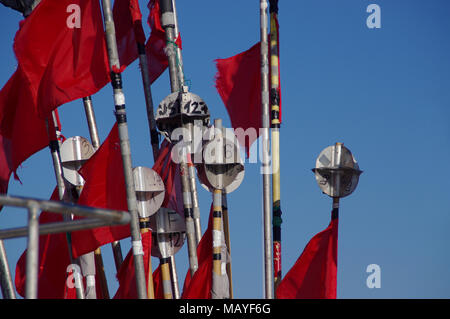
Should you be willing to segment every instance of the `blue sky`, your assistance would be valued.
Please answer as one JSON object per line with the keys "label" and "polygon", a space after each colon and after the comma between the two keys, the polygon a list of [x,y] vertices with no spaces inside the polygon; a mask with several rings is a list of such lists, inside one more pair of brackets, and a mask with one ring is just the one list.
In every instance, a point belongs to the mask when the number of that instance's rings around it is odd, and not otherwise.
{"label": "blue sky", "polygon": [[[336,142],[341,142],[352,151],[363,172],[356,192],[341,200],[338,255],[338,298],[449,298],[450,234],[450,171],[446,168],[450,153],[450,40],[449,2],[444,0],[403,0],[281,1],[279,5],[281,78],[283,111],[281,134],[281,198],[283,215],[282,234],[282,253],[283,275],[289,270],[311,237],[328,226],[332,201],[319,190],[311,170],[320,151]],[[229,118],[214,85],[215,59],[228,57],[248,49],[259,40],[259,1],[242,1],[236,6],[231,2],[179,0],[177,4],[180,31],[182,36],[185,73],[191,84],[191,91],[201,96],[209,106],[211,118],[222,118],[225,126],[230,126]],[[247,164],[244,182],[229,198],[232,262],[234,294],[236,298],[263,298],[263,266],[261,211],[261,177],[258,164]],[[153,163],[140,74],[137,60],[123,73],[133,164],[152,167]],[[10,180],[9,194],[47,199],[56,185],[48,148],[27,159],[18,171],[23,184]],[[4,85],[17,67],[11,46],[21,15],[1,6],[0,86]],[[64,136],[79,135],[89,137],[81,100],[59,107]],[[93,97],[101,141],[106,137],[114,122],[112,88],[108,85]],[[0,214],[1,229],[26,225],[26,211],[5,207]],[[110,246],[105,245],[102,249],[111,296],[118,289]],[[155,106],[171,92],[167,71],[151,86]],[[27,243],[23,239],[5,240],[11,272]],[[381,269],[381,288],[369,289],[366,285],[366,266],[377,263]],[[369,29],[366,24],[368,4],[377,3],[381,9],[381,29]],[[211,194],[199,187],[203,231],[206,227]],[[188,266],[187,249],[183,248],[176,256],[179,277],[182,282]],[[147,0],[140,0],[143,16],[148,16]],[[123,256],[127,254],[131,240],[122,240]]]}

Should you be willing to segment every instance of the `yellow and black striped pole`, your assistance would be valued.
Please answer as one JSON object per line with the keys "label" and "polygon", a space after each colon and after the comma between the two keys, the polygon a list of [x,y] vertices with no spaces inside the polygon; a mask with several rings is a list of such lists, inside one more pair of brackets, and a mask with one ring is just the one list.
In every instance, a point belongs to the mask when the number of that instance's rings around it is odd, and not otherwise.
{"label": "yellow and black striped pole", "polygon": [[278,0],[270,0],[270,69],[271,73],[270,80],[271,121],[272,161],[272,198],[273,204],[272,213],[273,235],[274,286],[275,291],[281,279],[281,225],[282,221],[281,217],[280,178],[280,97],[279,89],[280,87],[279,74],[279,51],[278,18]]}
{"label": "yellow and black striped pole", "polygon": [[[231,243],[230,239],[229,218],[227,200],[227,194],[224,190],[222,193],[222,212],[223,226],[224,238],[228,255],[229,256],[231,256]],[[229,260],[226,264],[226,273],[228,278],[229,286],[229,298],[233,300],[233,293],[232,276],[231,261]]]}
{"label": "yellow and black striped pole", "polygon": [[222,189],[214,189],[213,194],[213,273],[217,276],[213,276],[213,290],[215,290],[215,286],[217,283],[215,279],[222,277],[222,265],[221,246],[222,224]]}

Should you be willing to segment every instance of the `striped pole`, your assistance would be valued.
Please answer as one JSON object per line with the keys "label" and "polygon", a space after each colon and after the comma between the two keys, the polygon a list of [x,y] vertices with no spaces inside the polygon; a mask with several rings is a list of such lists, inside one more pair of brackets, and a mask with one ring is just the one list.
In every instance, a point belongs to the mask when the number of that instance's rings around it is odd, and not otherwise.
{"label": "striped pole", "polygon": [[280,103],[279,88],[280,84],[279,77],[279,56],[278,13],[278,0],[270,0],[270,60],[271,72],[270,91],[271,113],[271,131],[272,153],[272,208],[273,244],[274,283],[274,291],[278,286],[282,277],[281,246],[281,225],[282,221],[281,217],[280,182]]}
{"label": "striped pole", "polygon": [[[154,290],[153,278],[152,273],[151,252],[151,246],[149,249],[149,253],[147,257],[148,259],[148,269],[147,290],[147,298],[150,299],[155,299]],[[140,231],[141,235],[142,235],[151,231],[150,228],[150,218],[148,217],[140,217],[139,219]]]}
{"label": "striped pole", "polygon": [[158,245],[161,254],[160,261],[160,265],[164,298],[165,299],[173,299],[172,285],[171,274],[170,261],[171,263],[169,248],[168,244],[169,238],[168,234],[166,232],[169,226],[165,217],[167,213],[166,209],[160,209],[156,214],[156,230]]}
{"label": "striped pole", "polygon": [[[192,163],[188,163],[189,176],[189,180],[192,197],[192,205],[194,224],[195,231],[197,242],[197,246],[202,236],[201,230],[200,215],[200,210],[199,206],[195,167]],[[183,61],[180,47],[176,46],[177,67],[180,84],[181,86],[185,85],[185,77],[183,67]],[[176,40],[179,36],[179,31],[175,0],[171,0],[173,9],[174,17],[174,34]],[[190,145],[192,145],[192,133],[195,126],[191,123],[186,123],[186,127],[191,135]],[[189,147],[189,154],[192,154],[192,151]]]}
{"label": "striped pole", "polygon": [[[197,242],[194,225],[192,199],[192,195],[189,178],[189,168],[187,162],[187,152],[186,147],[183,147],[180,163],[180,174],[183,196],[183,202],[185,217],[188,252],[191,277],[198,270],[197,248]],[[172,2],[171,0],[160,0],[161,20],[162,27],[164,28],[166,37],[166,49],[169,66],[169,72],[171,88],[171,92],[180,92],[181,88],[177,65],[175,41],[175,20]],[[190,132],[190,131],[186,124],[182,124],[186,132]]]}
{"label": "striped pole", "polygon": [[[212,287],[212,291],[215,292],[221,291],[221,286],[220,288],[221,281],[219,280],[222,275],[222,256],[221,252],[222,234],[222,189],[214,189],[213,194],[213,253],[213,264]],[[215,294],[212,294],[212,299],[217,298]]]}
{"label": "striped pole", "polygon": [[267,0],[260,0],[260,26],[261,48],[261,98],[262,104],[261,106],[262,120],[261,136],[262,140],[262,163],[263,189],[263,217],[264,243],[264,294],[266,299],[273,299],[273,271],[272,248],[271,220],[270,175],[270,170],[269,147],[270,149],[269,132],[270,117],[269,112],[269,65],[268,61],[267,8],[268,7]]}
{"label": "striped pole", "polygon": [[[227,194],[224,190],[224,192],[222,192],[222,208],[223,222],[224,238],[227,249],[228,255],[231,256],[230,230],[229,227],[229,218],[227,200]],[[229,295],[230,299],[233,299],[232,273],[231,263],[231,259],[226,265],[226,271],[228,279],[229,285]]]}
{"label": "striped pole", "polygon": [[122,78],[120,72],[120,63],[118,55],[114,24],[110,0],[102,0],[102,5],[106,39],[108,51],[108,58],[111,71],[111,83],[113,88],[116,120],[118,125],[119,136],[125,181],[128,209],[131,216],[130,227],[136,279],[137,294],[139,299],[146,299],[147,297],[143,256],[143,250],[141,236],[139,230],[136,196],[132,171],[132,164],[125,105],[125,97],[122,88]]}

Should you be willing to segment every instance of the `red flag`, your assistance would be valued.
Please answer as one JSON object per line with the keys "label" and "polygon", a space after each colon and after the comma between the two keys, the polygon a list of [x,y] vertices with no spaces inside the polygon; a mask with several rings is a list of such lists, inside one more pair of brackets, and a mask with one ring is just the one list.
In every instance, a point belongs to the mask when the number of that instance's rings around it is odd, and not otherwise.
{"label": "red flag", "polygon": [[[43,299],[61,299],[66,297],[65,293],[66,281],[68,277],[67,268],[70,264],[70,257],[65,233],[43,235],[39,236],[39,261],[38,284],[38,298]],[[15,273],[15,284],[17,292],[20,296],[25,297],[26,267],[26,249],[17,262]],[[39,217],[39,224],[64,221],[62,215],[48,212],[42,212]],[[56,187],[50,199],[53,200],[59,200],[58,193]]]}
{"label": "red flag", "polygon": [[174,162],[172,155],[173,145],[166,140],[164,140],[161,145],[159,154],[152,169],[160,175],[164,183],[166,192],[162,207],[169,208],[175,210],[179,215],[184,217],[184,209],[182,195],[182,189],[180,175],[180,165]]}
{"label": "red flag", "polygon": [[[10,176],[12,172],[11,163],[11,143],[9,139],[5,138],[0,134],[0,194],[6,194],[7,192]],[[0,206],[0,210],[1,210],[3,206]]]}
{"label": "red flag", "polygon": [[259,130],[262,126],[261,111],[261,72],[260,68],[261,64],[260,47],[260,43],[257,43],[248,50],[231,57],[224,59],[216,59],[217,72],[215,78],[215,86],[225,105],[231,121],[232,127],[235,129],[241,128],[245,131],[249,130],[253,131],[248,135],[249,139],[247,143],[245,137],[237,135],[239,142],[246,150],[248,156],[250,147],[259,135]]}
{"label": "red flag", "polygon": [[[86,181],[78,201],[79,205],[118,210],[128,211],[125,184],[117,123],[115,123],[108,136],[101,146],[96,152],[83,166],[79,172]],[[121,226],[108,226],[92,229],[72,232],[72,249],[74,258],[94,250],[103,245],[114,241],[123,239],[130,236],[130,229],[129,225],[123,225]]]}
{"label": "red flag", "polygon": [[161,266],[159,265],[155,270],[153,273],[153,279],[154,293],[155,299],[164,299],[164,294],[162,280]]}
{"label": "red flag", "polygon": [[337,275],[337,251],[338,229],[338,216],[332,213],[332,220],[327,228],[313,237],[306,246],[303,252],[289,272],[285,276],[277,288],[276,295],[279,299],[336,299]]}
{"label": "red flag", "polygon": [[148,19],[148,23],[151,28],[151,33],[149,38],[146,44],[146,53],[148,62],[150,81],[152,83],[161,75],[168,66],[168,62],[166,54],[164,50],[166,45],[165,32],[161,25],[160,18],[159,0],[150,0],[147,7],[151,10]]}
{"label": "red flag", "polygon": [[5,191],[8,184],[7,182],[11,173],[15,173],[18,167],[29,157],[36,152],[48,145],[49,141],[45,121],[39,118],[36,111],[35,107],[34,93],[29,84],[20,67],[18,67],[16,71],[4,86],[0,92],[0,158],[2,166],[1,177]]}
{"label": "red flag", "polygon": [[187,272],[184,283],[183,292],[181,298],[184,299],[211,299],[212,277],[212,266],[213,262],[212,258],[212,234],[213,206],[211,205],[210,213],[207,230],[206,230],[201,239],[197,248],[198,268],[193,277],[191,279],[190,270]]}
{"label": "red flag", "polygon": [[137,42],[145,45],[145,34],[142,25],[142,15],[140,11],[138,0],[114,0],[113,15],[115,25],[117,45],[120,58],[121,65],[129,65],[138,57]]}
{"label": "red flag", "polygon": [[[231,57],[224,59],[216,59],[217,72],[215,78],[215,86],[225,105],[234,129],[241,128],[244,132],[249,129],[253,131],[248,136],[248,142],[245,141],[245,135],[238,136],[239,143],[245,148],[248,156],[251,145],[259,136],[259,130],[262,126],[261,109],[261,51],[260,41],[248,50]],[[278,86],[279,104],[280,108],[279,119],[281,123],[281,97],[280,86]],[[270,78],[270,57],[269,59],[269,80]],[[276,21],[278,31],[278,20],[277,23]]]}
{"label": "red flag", "polygon": [[98,1],[82,0],[43,0],[27,18],[21,22],[21,26],[15,37],[14,50],[19,63],[36,95],[38,115],[45,119],[54,108],[73,100],[94,94],[109,82],[109,70],[102,18]]}
{"label": "red flag", "polygon": [[[113,299],[138,299],[135,275],[134,261],[132,249],[130,249],[117,274],[117,278],[119,282],[119,287]],[[146,287],[148,287],[149,265],[149,258],[151,258],[151,245],[152,240],[151,231],[149,231],[140,235],[142,236],[144,267],[146,282]]]}

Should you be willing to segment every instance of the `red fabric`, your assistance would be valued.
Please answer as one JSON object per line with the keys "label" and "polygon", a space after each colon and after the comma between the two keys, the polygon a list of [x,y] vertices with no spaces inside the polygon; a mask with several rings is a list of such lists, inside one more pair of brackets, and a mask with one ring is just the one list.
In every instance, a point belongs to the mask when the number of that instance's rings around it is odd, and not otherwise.
{"label": "red fabric", "polygon": [[[259,135],[259,130],[262,126],[261,99],[261,52],[260,41],[248,50],[231,57],[224,59],[216,59],[217,72],[215,78],[215,86],[228,112],[233,128],[241,128],[245,131],[250,128],[254,128],[256,133],[256,138],[249,137],[248,143],[238,135],[240,144],[245,148],[248,156],[250,147]],[[280,98],[279,103],[280,110],[279,117],[281,123],[281,90],[279,85],[277,90]],[[280,80],[280,63],[278,63],[279,82]],[[269,56],[269,74],[270,72],[270,62],[271,60]],[[277,29],[278,31],[278,20],[276,20]],[[270,84],[270,73],[269,75],[269,86]]]}
{"label": "red fabric", "polygon": [[[70,264],[70,257],[65,233],[58,233],[60,234],[42,235],[39,238],[39,260],[38,283],[38,298],[43,299],[61,299],[65,297],[65,289],[68,273],[66,272],[67,268]],[[17,292],[20,296],[25,297],[26,267],[26,249],[17,262],[15,273],[15,284]],[[42,212],[39,217],[39,224],[63,221],[62,215],[48,212]],[[55,189],[50,199],[53,200],[58,200],[58,190]]]}
{"label": "red fabric", "polygon": [[[6,194],[7,192],[10,176],[12,172],[11,166],[10,161],[11,163],[11,141],[8,139],[0,135],[0,194]],[[0,205],[0,210],[4,207]]]}
{"label": "red fabric", "polygon": [[172,156],[173,145],[166,140],[165,139],[161,145],[159,154],[152,169],[159,174],[163,181],[165,186],[165,197],[161,207],[169,208],[175,210],[179,215],[184,216],[184,209],[182,195],[182,189],[180,175],[180,165],[174,162]]}
{"label": "red fabric", "polygon": [[137,42],[145,45],[145,35],[142,26],[142,15],[140,11],[138,0],[114,0],[113,15],[115,25],[117,46],[120,58],[121,65],[128,65],[138,58]]}
{"label": "red fabric", "polygon": [[160,264],[155,270],[152,275],[153,277],[154,293],[155,299],[164,299],[164,294],[162,280],[162,276]]}
{"label": "red fabric", "polygon": [[[96,152],[83,166],[79,172],[85,180],[85,184],[77,204],[87,206],[110,209],[128,211],[126,196],[125,182],[123,168],[117,124],[114,124],[107,138]],[[123,239],[130,236],[130,229],[129,225],[123,225],[121,226],[106,226],[93,229],[72,232],[72,249],[74,258],[94,250],[103,245],[114,241]]]}
{"label": "red fabric", "polygon": [[151,33],[145,48],[148,62],[150,81],[152,83],[161,75],[168,66],[168,62],[167,57],[164,51],[166,45],[165,32],[161,25],[160,18],[159,0],[150,0],[147,7],[151,10],[148,19],[148,23],[151,28]]}
{"label": "red fabric", "polygon": [[187,273],[185,279],[181,299],[211,299],[212,277],[212,266],[213,262],[212,258],[212,236],[213,206],[211,205],[209,220],[207,229],[201,239],[197,248],[198,268],[193,277],[191,279],[190,270]]}
{"label": "red fabric", "polygon": [[261,111],[261,69],[260,44],[259,42],[248,50],[231,57],[224,59],[216,59],[217,72],[215,78],[215,85],[217,90],[220,95],[230,117],[231,123],[234,129],[241,128],[245,131],[248,129],[255,129],[256,138],[250,136],[248,142],[238,135],[239,142],[246,150],[248,156],[250,147],[259,135],[259,130],[262,126]]}
{"label": "red fabric", "polygon": [[326,229],[314,236],[307,245],[303,252],[294,265],[284,277],[278,287],[276,293],[277,298],[282,299],[335,299],[337,287],[337,254],[338,232],[338,218],[333,218]]}
{"label": "red fabric", "polygon": [[[109,82],[109,71],[103,25],[99,2],[88,0],[43,0],[30,15],[30,16],[21,22],[21,26],[15,37],[14,50],[19,63],[29,81],[32,88],[36,93],[37,110],[40,117],[45,118],[58,106],[73,100],[94,94]],[[79,6],[79,15],[80,27],[70,27],[70,22],[75,22],[76,11],[66,11],[71,4]]]}
{"label": "red fabric", "polygon": [[16,172],[17,168],[29,157],[33,154],[47,146],[49,142],[45,121],[39,118],[35,106],[36,106],[35,93],[29,83],[21,68],[19,66],[15,72],[4,86],[0,92],[0,160],[1,172],[0,170],[1,191],[6,192],[10,175]]}
{"label": "red fabric", "polygon": [[[119,282],[119,287],[113,299],[138,299],[137,290],[133,254],[132,249],[130,249],[117,274],[117,278]],[[151,258],[150,251],[151,253],[151,244],[152,240],[151,231],[142,234],[142,240],[144,255],[143,257],[144,261],[144,267],[146,282],[146,287],[148,287],[149,265],[149,258]]]}

